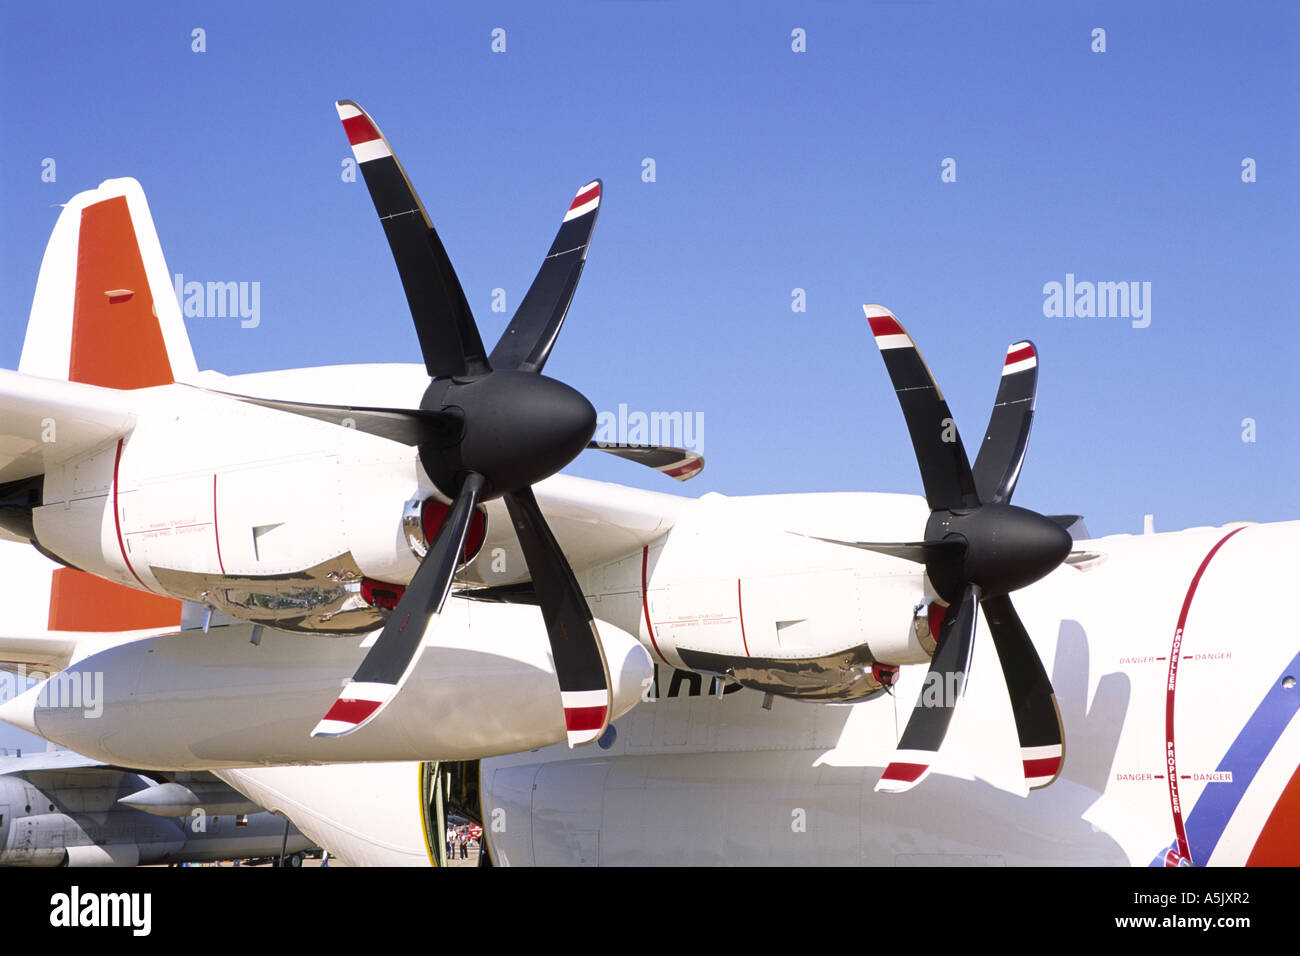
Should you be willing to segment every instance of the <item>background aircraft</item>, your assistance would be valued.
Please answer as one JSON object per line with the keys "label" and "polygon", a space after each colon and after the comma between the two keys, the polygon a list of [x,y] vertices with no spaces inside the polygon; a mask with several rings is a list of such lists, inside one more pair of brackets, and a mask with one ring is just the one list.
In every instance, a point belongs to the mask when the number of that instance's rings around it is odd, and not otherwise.
{"label": "background aircraft", "polygon": [[299,866],[302,853],[315,847],[285,819],[263,811],[236,791],[206,775],[183,775],[178,779],[152,778],[62,750],[0,759],[0,866],[125,866],[278,857],[285,853]]}

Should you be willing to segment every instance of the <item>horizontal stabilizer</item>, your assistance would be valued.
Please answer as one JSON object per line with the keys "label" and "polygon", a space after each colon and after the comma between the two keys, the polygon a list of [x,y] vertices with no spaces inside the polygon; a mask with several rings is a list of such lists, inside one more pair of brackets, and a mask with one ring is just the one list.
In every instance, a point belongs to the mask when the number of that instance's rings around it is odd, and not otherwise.
{"label": "horizontal stabilizer", "polygon": [[135,417],[129,406],[130,395],[119,390],[34,376],[0,369],[0,483],[43,474],[53,465],[75,458],[125,434],[134,427]]}

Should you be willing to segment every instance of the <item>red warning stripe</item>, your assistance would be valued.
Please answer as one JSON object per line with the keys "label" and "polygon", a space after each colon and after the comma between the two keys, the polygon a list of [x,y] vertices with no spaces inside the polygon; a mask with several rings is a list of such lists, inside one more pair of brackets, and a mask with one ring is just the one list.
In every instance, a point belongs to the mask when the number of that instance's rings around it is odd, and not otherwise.
{"label": "red warning stripe", "polygon": [[118,503],[119,471],[124,439],[119,439],[116,448],[112,485],[112,505],[114,517],[115,529],[121,555],[128,569],[142,587],[148,590],[140,577],[131,564],[122,533],[120,521],[120,511]]}
{"label": "red warning stripe", "polygon": [[661,469],[662,473],[670,477],[679,479],[696,474],[703,468],[702,461],[698,459],[690,459],[682,463],[666,468]]}
{"label": "red warning stripe", "polygon": [[356,145],[380,139],[380,134],[364,113],[341,120],[350,145]]}
{"label": "red warning stripe", "polygon": [[926,773],[929,765],[910,763],[899,763],[895,762],[888,765],[882,775],[882,779],[896,780],[906,782],[912,782],[917,780]]}
{"label": "red warning stripe", "polygon": [[1022,761],[1025,778],[1052,777],[1056,776],[1061,764],[1061,757],[1051,757]]}
{"label": "red warning stripe", "polygon": [[1174,730],[1175,696],[1179,661],[1184,632],[1191,605],[1198,585],[1209,564],[1221,547],[1233,536],[1245,528],[1238,527],[1221,538],[1211,549],[1202,561],[1190,583],[1181,608],[1171,647],[1166,693],[1166,719],[1165,723],[1166,753],[1165,760],[1167,767],[1169,796],[1179,855],[1190,862],[1192,858],[1184,822],[1184,816],[1179,793]]}
{"label": "red warning stripe", "polygon": [[741,579],[737,579],[737,591],[738,613],[742,638],[742,642],[747,657],[751,655],[748,648],[743,616],[742,585]]}
{"label": "red warning stripe", "polygon": [[212,522],[218,565],[222,575],[226,573],[222,559],[218,523],[217,496],[217,476],[214,472],[213,479],[213,520]]}
{"label": "red warning stripe", "polygon": [[646,626],[653,648],[660,658],[666,665],[671,666],[659,648],[656,640],[648,606],[647,574],[648,562],[648,545],[643,550],[643,556],[641,580],[641,585],[643,604],[643,613]]}
{"label": "red warning stripe", "polygon": [[892,315],[874,315],[867,317],[874,337],[878,337],[887,335],[906,334],[902,327]]}
{"label": "red warning stripe", "polygon": [[589,189],[578,194],[574,199],[569,208],[571,210],[576,208],[600,196],[600,185],[598,184]]}
{"label": "red warning stripe", "polygon": [[1026,359],[1033,358],[1037,355],[1033,346],[1027,346],[1008,354],[1004,363],[1004,367]]}
{"label": "red warning stripe", "polygon": [[606,706],[595,706],[591,707],[584,707],[564,708],[566,727],[567,732],[598,730],[604,723],[607,710]]}
{"label": "red warning stripe", "polygon": [[332,720],[353,724],[360,724],[381,707],[381,702],[361,699],[349,699],[339,698],[333,705],[323,719]]}

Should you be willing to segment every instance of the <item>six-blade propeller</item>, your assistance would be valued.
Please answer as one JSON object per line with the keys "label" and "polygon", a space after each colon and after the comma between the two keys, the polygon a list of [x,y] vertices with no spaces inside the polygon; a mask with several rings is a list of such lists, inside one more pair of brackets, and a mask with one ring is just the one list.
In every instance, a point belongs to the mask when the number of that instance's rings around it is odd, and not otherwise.
{"label": "six-blade propeller", "polygon": [[1064,755],[1063,730],[1051,682],[1007,594],[1049,574],[1066,558],[1072,538],[1055,520],[1009,504],[1023,463],[1034,409],[1037,379],[1037,353],[1031,342],[1016,342],[1008,349],[993,413],[973,469],[942,394],[913,340],[893,315],[878,305],[863,306],[903,411],[931,512],[922,541],[906,543],[839,542],[924,564],[931,586],[947,604],[929,674],[893,757],[876,786],[878,791],[901,792],[916,786],[929,773],[967,682],[979,608],[984,612],[1003,671],[1018,734],[1025,780],[1031,789],[1049,785],[1060,773]]}
{"label": "six-blade propeller", "polygon": [[525,557],[551,644],[570,746],[598,739],[609,722],[611,697],[608,668],[588,604],[531,491],[531,486],[562,468],[588,446],[596,427],[596,411],[578,391],[541,374],[558,336],[583,267],[602,196],[599,179],[579,188],[533,283],[491,354],[486,353],[466,297],[441,241],[399,161],[371,118],[355,103],[341,100],[336,107],[393,253],[431,380],[417,409],[358,409],[263,402],[274,407],[336,422],[347,416],[357,428],[414,445],[425,471],[452,502],[416,572],[355,675],[314,730],[312,736],[342,736],[367,724],[390,702],[416,664],[430,620],[440,613],[465,554],[466,535],[478,504],[493,497],[503,498]]}

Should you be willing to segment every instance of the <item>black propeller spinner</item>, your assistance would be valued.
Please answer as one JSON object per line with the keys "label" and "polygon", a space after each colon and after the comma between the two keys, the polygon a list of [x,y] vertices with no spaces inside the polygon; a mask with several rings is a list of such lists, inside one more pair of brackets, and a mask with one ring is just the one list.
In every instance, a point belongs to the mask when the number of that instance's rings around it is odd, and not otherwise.
{"label": "black propeller spinner", "polygon": [[917,785],[928,774],[945,735],[968,674],[979,606],[983,609],[1001,663],[1017,727],[1025,779],[1031,789],[1047,786],[1060,774],[1065,754],[1059,709],[1048,676],[1007,594],[1050,574],[1071,551],[1071,536],[1050,518],[1009,504],[1023,463],[1034,410],[1037,379],[1037,354],[1032,342],[1017,342],[1008,349],[995,406],[973,470],[943,395],[914,342],[894,316],[878,305],[863,306],[904,414],[931,511],[923,541],[903,544],[852,543],[858,547],[923,563],[934,590],[949,604],[939,631],[930,674],[891,761],[875,789],[898,793]]}
{"label": "black propeller spinner", "polygon": [[540,374],[559,333],[584,264],[601,197],[601,181],[586,183],[575,196],[536,278],[490,356],[486,354],[469,305],[446,252],[402,166],[370,117],[352,101],[339,101],[336,106],[396,261],[431,380],[418,409],[353,408],[263,401],[259,404],[335,422],[348,419],[356,428],[416,446],[425,472],[453,501],[419,567],[353,679],[313,731],[313,736],[349,735],[375,717],[394,696],[415,665],[430,620],[441,611],[464,553],[467,531],[479,503],[502,496],[519,539],[545,621],[562,696],[568,738],[571,746],[599,738],[609,722],[611,698],[608,668],[589,608],[567,561],[545,521],[530,486],[559,470],[588,446],[597,425],[592,405],[571,387]]}

